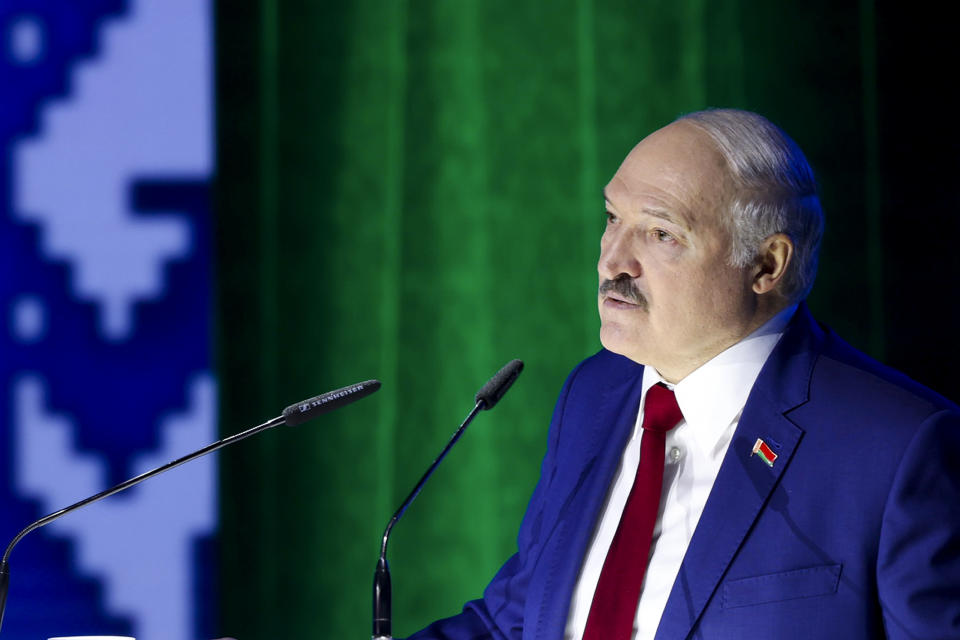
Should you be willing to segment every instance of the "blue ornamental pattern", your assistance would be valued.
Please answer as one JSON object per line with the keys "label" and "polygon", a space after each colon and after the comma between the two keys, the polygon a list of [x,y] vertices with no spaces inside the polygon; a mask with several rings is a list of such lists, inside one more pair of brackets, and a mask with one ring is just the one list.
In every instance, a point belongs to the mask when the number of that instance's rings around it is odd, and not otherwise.
{"label": "blue ornamental pattern", "polygon": [[[7,330],[0,333],[0,537],[4,546],[23,526],[45,514],[216,439],[216,388],[211,362],[212,287],[209,189],[213,166],[212,8],[208,0],[3,0],[0,7],[0,307]],[[213,458],[200,460],[63,519],[27,537],[11,555],[11,585],[2,632],[5,640],[97,633],[135,636],[140,640],[182,640],[212,637],[215,620],[212,539],[216,526],[216,470]]]}

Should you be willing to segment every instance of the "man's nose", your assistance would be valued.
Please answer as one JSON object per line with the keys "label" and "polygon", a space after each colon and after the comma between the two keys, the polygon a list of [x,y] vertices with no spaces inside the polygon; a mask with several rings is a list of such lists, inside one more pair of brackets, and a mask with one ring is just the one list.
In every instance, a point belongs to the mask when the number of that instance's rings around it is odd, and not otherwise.
{"label": "man's nose", "polygon": [[641,265],[636,250],[628,235],[623,233],[612,233],[608,231],[604,234],[601,244],[601,252],[598,264],[598,271],[601,278],[611,280],[622,274],[635,278],[641,276]]}

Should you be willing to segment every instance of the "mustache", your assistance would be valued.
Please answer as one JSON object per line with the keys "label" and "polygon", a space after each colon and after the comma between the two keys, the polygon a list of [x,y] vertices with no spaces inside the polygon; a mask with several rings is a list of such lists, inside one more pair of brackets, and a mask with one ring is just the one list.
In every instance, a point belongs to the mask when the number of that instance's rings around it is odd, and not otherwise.
{"label": "mustache", "polygon": [[646,310],[648,309],[648,302],[646,298],[636,286],[632,278],[626,274],[621,274],[613,279],[606,279],[599,285],[599,295],[602,296],[612,292],[617,294],[629,302],[631,302]]}

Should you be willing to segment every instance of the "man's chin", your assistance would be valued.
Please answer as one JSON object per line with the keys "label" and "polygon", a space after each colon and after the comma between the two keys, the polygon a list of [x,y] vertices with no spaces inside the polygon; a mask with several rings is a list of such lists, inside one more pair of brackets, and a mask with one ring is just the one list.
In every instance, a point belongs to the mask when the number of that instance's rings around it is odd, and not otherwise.
{"label": "man's chin", "polygon": [[602,345],[606,350],[626,357],[640,364],[646,364],[642,349],[639,349],[636,339],[625,335],[621,327],[610,323],[602,323],[600,333],[600,340]]}

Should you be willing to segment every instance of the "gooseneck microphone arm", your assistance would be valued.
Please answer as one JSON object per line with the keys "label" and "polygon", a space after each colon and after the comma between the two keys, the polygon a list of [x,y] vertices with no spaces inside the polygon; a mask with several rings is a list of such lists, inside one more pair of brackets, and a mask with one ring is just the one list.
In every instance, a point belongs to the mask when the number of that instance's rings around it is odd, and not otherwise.
{"label": "gooseneck microphone arm", "polygon": [[519,375],[523,368],[523,362],[515,359],[499,370],[476,394],[475,405],[440,453],[420,479],[390,520],[383,533],[379,558],[375,570],[373,590],[373,640],[388,640],[392,638],[392,616],[391,612],[392,594],[390,573],[386,557],[389,538],[393,528],[419,494],[424,485],[440,463],[460,438],[467,427],[481,410],[489,410],[500,400]]}
{"label": "gooseneck microphone arm", "polygon": [[381,383],[375,379],[325,393],[287,407],[281,415],[262,424],[237,434],[230,436],[152,470],[146,472],[46,516],[31,524],[18,533],[8,546],[0,562],[0,628],[2,623],[9,583],[9,557],[15,545],[29,533],[69,513],[132,487],[152,477],[281,424],[295,426],[320,415],[351,403],[373,393],[380,388]]}
{"label": "gooseneck microphone arm", "polygon": [[7,567],[9,557],[14,546],[29,533],[71,512],[127,489],[149,478],[181,465],[233,443],[280,424],[284,423],[284,418],[280,416],[258,426],[216,442],[204,448],[123,482],[113,487],[75,503],[40,519],[23,529],[11,542],[7,548],[2,560],[2,566]]}
{"label": "gooseneck microphone arm", "polygon": [[374,585],[373,639],[379,640],[392,638],[391,624],[392,618],[391,610],[392,594],[390,573],[386,557],[389,538],[393,528],[413,501],[418,495],[428,479],[453,446],[460,438],[466,428],[482,408],[482,401],[477,403],[441,452],[418,482],[388,523],[383,534],[378,562],[375,570]]}

